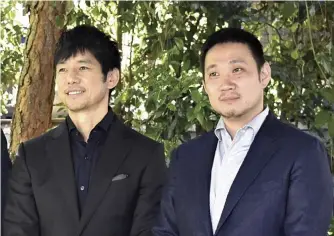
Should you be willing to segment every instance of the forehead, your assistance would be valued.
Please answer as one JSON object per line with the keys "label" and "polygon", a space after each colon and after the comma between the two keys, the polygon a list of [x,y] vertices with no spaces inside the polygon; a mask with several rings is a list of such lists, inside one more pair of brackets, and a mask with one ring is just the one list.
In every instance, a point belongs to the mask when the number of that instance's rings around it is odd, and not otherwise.
{"label": "forehead", "polygon": [[59,61],[60,62],[56,65],[62,64],[73,63],[84,63],[95,64],[99,64],[94,55],[88,51],[86,50],[84,51],[78,51],[71,55],[67,58],[65,58]]}
{"label": "forehead", "polygon": [[218,44],[214,46],[208,51],[206,56],[205,59],[205,64],[212,62],[228,62],[232,60],[255,61],[249,48],[246,44],[240,43],[225,43],[221,44]]}

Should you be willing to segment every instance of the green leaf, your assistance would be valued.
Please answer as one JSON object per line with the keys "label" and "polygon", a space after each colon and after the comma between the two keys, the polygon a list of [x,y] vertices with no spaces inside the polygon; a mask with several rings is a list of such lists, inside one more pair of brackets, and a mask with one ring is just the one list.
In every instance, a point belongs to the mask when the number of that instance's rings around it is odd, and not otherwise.
{"label": "green leaf", "polygon": [[188,71],[188,70],[190,67],[190,61],[188,60],[187,60],[183,61],[182,71],[183,70],[184,71]]}
{"label": "green leaf", "polygon": [[75,7],[74,2],[72,1],[68,1],[67,3],[66,1],[65,10],[67,15],[70,15],[68,14],[72,12],[72,11]]}
{"label": "green leaf", "polygon": [[99,10],[97,6],[95,6],[92,11],[92,14],[96,17],[98,17],[100,14]]}
{"label": "green leaf", "polygon": [[155,112],[154,116],[155,118],[156,119],[162,116],[164,112],[162,111],[159,111]]}
{"label": "green leaf", "polygon": [[299,23],[297,22],[295,23],[291,26],[291,30],[294,34],[295,33],[299,25]]}
{"label": "green leaf", "polygon": [[202,106],[201,108],[201,104],[197,104],[194,109],[194,113],[195,115],[200,112],[201,112]]}
{"label": "green leaf", "polygon": [[188,108],[186,114],[186,116],[188,121],[192,121],[195,117],[194,112],[194,108],[190,107],[192,108]]}
{"label": "green leaf", "polygon": [[193,100],[197,103],[199,103],[201,100],[202,96],[198,90],[196,89],[195,89],[191,91],[191,96]]}
{"label": "green leaf", "polygon": [[323,67],[325,69],[326,73],[330,74],[332,71],[332,69],[330,65],[330,62],[326,56],[322,56],[320,59],[320,63]]}
{"label": "green leaf", "polygon": [[178,49],[182,51],[183,49],[184,44],[182,39],[178,38],[175,38],[175,42],[178,48]]}
{"label": "green leaf", "polygon": [[334,116],[332,115],[330,120],[328,124],[328,128],[329,134],[331,138],[334,138]]}
{"label": "green leaf", "polygon": [[205,119],[204,124],[204,129],[207,131],[211,130],[212,128],[213,130],[213,122],[207,119]]}
{"label": "green leaf", "polygon": [[320,111],[316,116],[315,121],[315,125],[320,128],[321,127],[327,124],[328,122],[331,118],[331,116],[329,112],[324,110]]}
{"label": "green leaf", "polygon": [[294,3],[292,2],[286,2],[286,4],[285,2],[282,10],[282,14],[284,18],[288,18],[293,15],[297,8],[296,8]]}
{"label": "green leaf", "polygon": [[171,103],[170,102],[167,106],[167,108],[171,110],[172,111],[176,111],[177,110],[175,105]]}
{"label": "green leaf", "polygon": [[199,122],[202,127],[204,128],[205,126],[205,122],[204,124],[205,120],[204,116],[203,111],[200,112],[196,113],[196,118]]}
{"label": "green leaf", "polygon": [[59,28],[63,28],[65,20],[64,21],[64,16],[58,15],[58,17],[57,15],[55,19],[56,23],[56,26]]}
{"label": "green leaf", "polygon": [[151,55],[152,59],[156,59],[161,51],[161,46],[159,41],[154,41],[152,46],[151,49],[152,50]]}
{"label": "green leaf", "polygon": [[177,119],[176,117],[170,125],[168,129],[167,139],[169,140],[170,139],[174,136],[175,128],[177,124]]}
{"label": "green leaf", "polygon": [[332,103],[334,103],[334,87],[330,88],[326,88],[321,91],[321,93],[325,98],[327,100]]}
{"label": "green leaf", "polygon": [[295,50],[291,52],[291,56],[295,61],[299,56],[298,51],[296,48]]}

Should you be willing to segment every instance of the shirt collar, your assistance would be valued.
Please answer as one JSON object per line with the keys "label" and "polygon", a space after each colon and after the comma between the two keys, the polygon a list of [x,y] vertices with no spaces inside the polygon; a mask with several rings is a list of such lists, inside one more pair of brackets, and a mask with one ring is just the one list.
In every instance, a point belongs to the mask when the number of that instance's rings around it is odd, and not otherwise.
{"label": "shirt collar", "polygon": [[[253,130],[253,135],[255,138],[255,136],[258,132],[266,118],[269,113],[269,109],[267,106],[262,112],[255,117],[247,124],[241,129],[245,129],[250,128]],[[219,121],[214,132],[219,141],[222,141],[222,135],[221,131],[226,131],[225,125],[222,116],[219,120]]]}
{"label": "shirt collar", "polygon": [[[114,114],[111,108],[109,107],[108,106],[108,111],[106,115],[103,118],[93,129],[94,130],[98,128],[100,128],[105,131],[107,132],[109,128],[109,127],[112,123],[113,122]],[[66,119],[66,121],[69,133],[70,133],[74,130],[78,130],[77,129],[75,125],[71,119],[70,116],[67,116]]]}

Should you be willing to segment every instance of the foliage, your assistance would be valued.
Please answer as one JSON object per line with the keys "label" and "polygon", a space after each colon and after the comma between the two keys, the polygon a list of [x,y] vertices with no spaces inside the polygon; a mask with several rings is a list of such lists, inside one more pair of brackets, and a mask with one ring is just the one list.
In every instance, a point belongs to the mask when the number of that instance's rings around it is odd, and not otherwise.
{"label": "foliage", "polygon": [[328,236],[329,235],[333,236],[334,234],[334,218],[332,218],[330,228],[328,232]]}
{"label": "foliage", "polygon": [[[208,36],[217,29],[228,26],[242,27],[256,34],[265,46],[265,54],[271,63],[273,80],[267,90],[266,103],[282,120],[297,125],[301,124],[325,140],[331,156],[333,156],[334,121],[333,52],[333,27],[334,4],[329,2],[209,2],[167,1],[153,2],[137,1],[133,2],[123,1],[116,2],[102,1],[80,1],[67,4],[67,15],[57,17],[58,25],[70,28],[80,24],[93,24],[110,35],[119,42],[123,55],[122,82],[114,92],[111,103],[116,113],[120,115],[127,124],[149,136],[164,143],[168,154],[177,145],[214,127],[218,117],[211,109],[202,87],[202,77],[199,67],[199,57],[200,47]],[[6,53],[13,60],[7,63],[7,70],[2,70],[2,76],[13,78],[10,73],[17,73],[22,62],[19,57]],[[13,33],[2,40],[6,42],[19,42],[17,37],[24,34],[21,27],[15,27],[19,31],[14,33],[13,18],[8,18],[8,31]]]}
{"label": "foliage", "polygon": [[0,39],[1,81],[0,94],[1,100],[1,104],[0,113],[7,113],[6,106],[10,99],[14,99],[9,96],[11,96],[12,88],[16,86],[18,82],[19,75],[23,64],[23,53],[25,37],[27,30],[17,18],[16,15],[17,11],[12,10],[18,7],[15,1],[0,1],[0,11],[1,21],[2,27],[0,27]]}
{"label": "foliage", "polygon": [[[208,36],[217,29],[228,26],[242,27],[256,34],[265,46],[265,54],[272,67],[272,82],[267,90],[266,103],[282,120],[297,125],[301,124],[325,140],[330,154],[333,158],[334,136],[334,49],[333,45],[334,3],[325,1],[301,2],[213,2],[166,1],[154,2],[137,1],[133,2],[125,1],[77,1],[67,3],[67,14],[56,18],[58,26],[70,28],[80,24],[93,24],[119,42],[123,55],[122,81],[113,94],[111,103],[116,113],[120,115],[127,124],[149,136],[164,143],[168,154],[175,146],[214,127],[218,117],[211,109],[202,87],[202,77],[199,67],[199,57],[200,47]],[[12,1],[1,1],[0,8],[2,27],[0,28],[1,84],[0,92],[2,113],[6,112],[5,107],[8,101],[7,89],[15,86],[23,63],[23,42],[28,31],[16,18],[18,2]],[[334,221],[328,234],[332,236],[334,229]]]}

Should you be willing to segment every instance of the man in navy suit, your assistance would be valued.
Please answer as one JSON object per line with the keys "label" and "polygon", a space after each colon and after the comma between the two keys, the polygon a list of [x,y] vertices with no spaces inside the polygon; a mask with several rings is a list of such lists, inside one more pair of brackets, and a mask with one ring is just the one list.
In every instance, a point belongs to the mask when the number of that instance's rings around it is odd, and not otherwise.
{"label": "man in navy suit", "polygon": [[226,28],[212,34],[205,43],[202,49],[201,59],[204,77],[203,84],[213,108],[221,117],[214,131],[205,134],[180,146],[174,151],[170,167],[170,176],[162,200],[159,221],[153,231],[156,236],[212,236],[325,236],[331,219],[332,207],[331,173],[324,148],[317,138],[313,137],[279,121],[264,103],[264,90],[271,79],[271,67],[264,59],[262,44],[255,36],[241,29]]}

